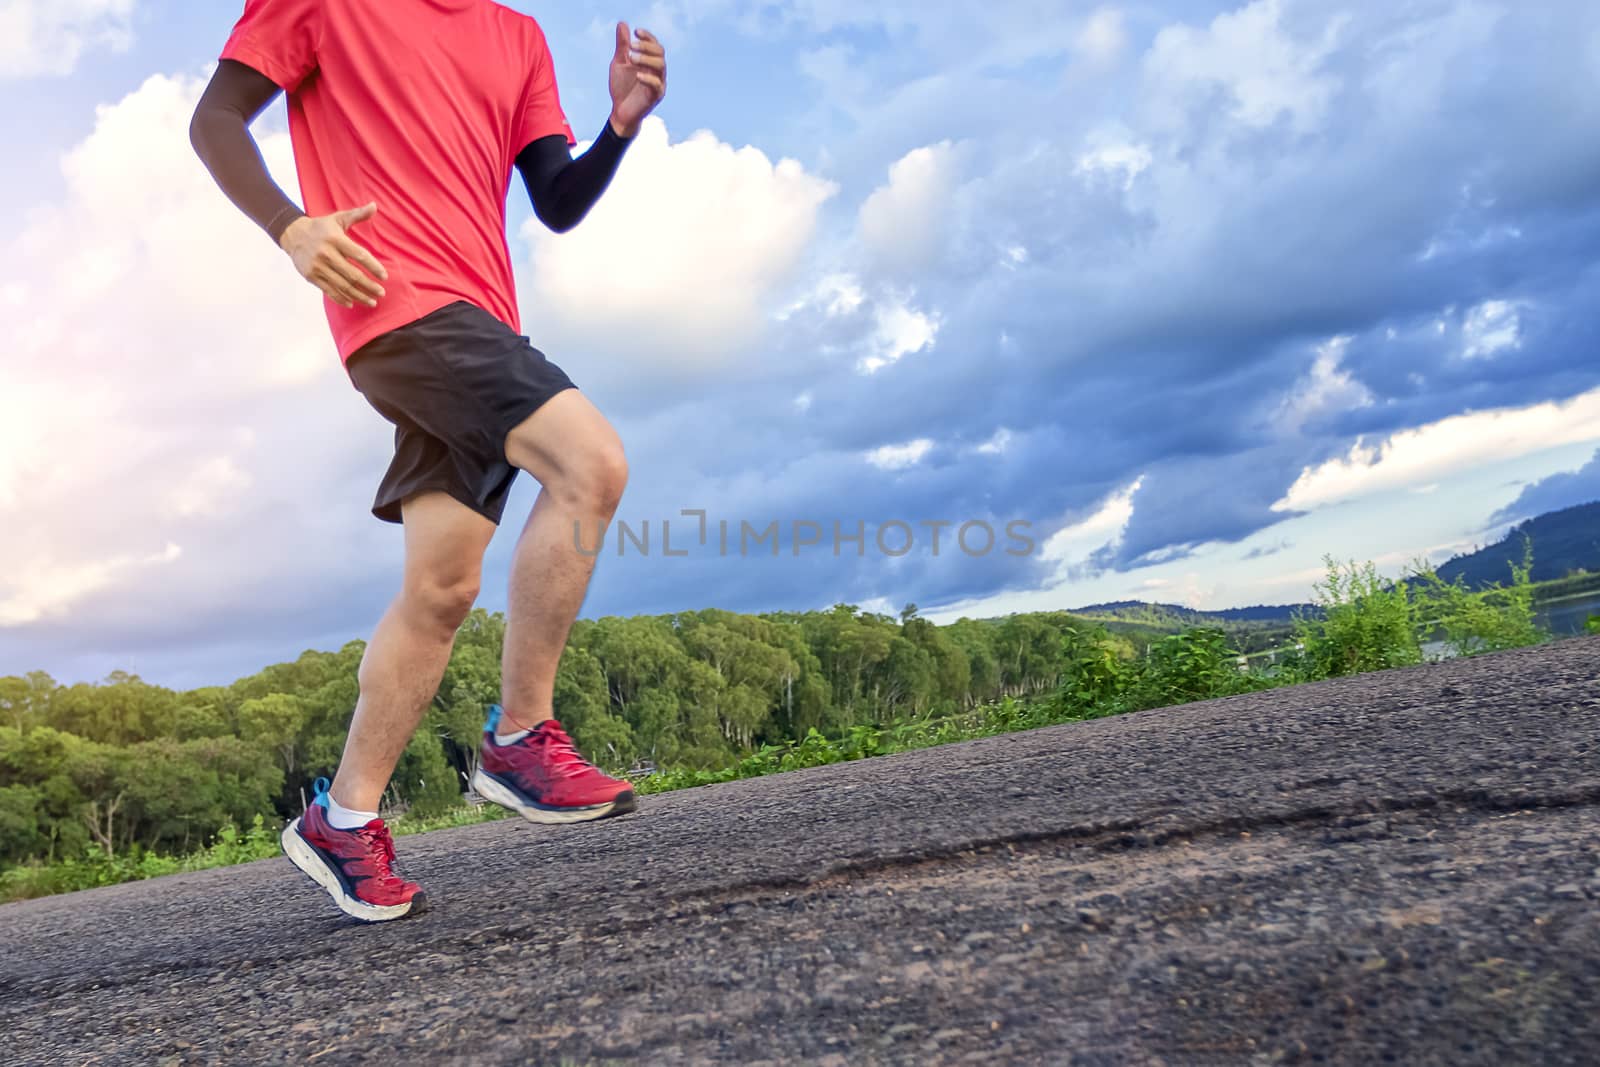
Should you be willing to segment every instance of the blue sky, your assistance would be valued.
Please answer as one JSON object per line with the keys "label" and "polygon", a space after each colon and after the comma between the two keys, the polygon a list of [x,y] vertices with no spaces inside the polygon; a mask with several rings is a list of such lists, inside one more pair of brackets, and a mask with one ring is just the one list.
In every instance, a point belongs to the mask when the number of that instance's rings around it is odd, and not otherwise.
{"label": "blue sky", "polygon": [[[582,138],[601,127],[613,19],[654,28],[670,48],[671,90],[602,204],[574,234],[542,232],[514,189],[509,223],[526,331],[615,419],[635,472],[619,517],[654,543],[604,556],[584,614],[821,608],[841,600],[890,611],[911,600],[939,620],[1134,598],[1211,608],[1306,600],[1324,555],[1375,560],[1385,572],[1487,543],[1526,515],[1600,498],[1600,255],[1600,10],[1573,2],[1152,2],[1129,4],[668,0],[637,9],[515,4],[545,26],[568,115]],[[368,514],[391,435],[342,377],[314,294],[211,185],[187,146],[186,119],[237,9],[157,0],[22,1],[8,6],[0,63],[6,141],[0,299],[11,323],[0,426],[0,674],[44,669],[69,682],[126,669],[171,686],[221,683],[302,651],[366,636],[396,586],[401,538]],[[500,609],[508,550],[535,491],[524,479],[489,556],[482,604]],[[275,174],[295,189],[280,104],[256,129]],[[736,550],[740,522],[785,529],[779,556]],[[969,554],[951,542],[966,522],[996,529],[997,547]],[[916,537],[905,555],[880,552],[873,534],[898,520]],[[867,530],[866,550],[832,548],[833,524]],[[1007,555],[1006,524],[1025,523],[1037,550]],[[702,549],[683,510],[705,509],[714,535]],[[792,547],[796,522],[822,533],[820,546]],[[717,520],[736,531],[729,555],[716,550]],[[686,557],[662,556],[663,520]]]}

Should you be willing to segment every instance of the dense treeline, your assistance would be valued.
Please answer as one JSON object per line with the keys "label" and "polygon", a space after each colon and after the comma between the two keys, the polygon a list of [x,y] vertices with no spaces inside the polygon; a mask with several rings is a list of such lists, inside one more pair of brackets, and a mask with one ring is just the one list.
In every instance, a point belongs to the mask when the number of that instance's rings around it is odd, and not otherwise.
{"label": "dense treeline", "polygon": [[[909,606],[898,620],[841,605],[828,612],[748,616],[713,610],[664,616],[581,620],[575,626],[556,679],[556,712],[587,754],[615,771],[643,762],[688,769],[723,767],[762,746],[808,734],[938,717],[1001,698],[1048,694],[1060,683],[1063,634],[1085,624],[1059,612],[934,626]],[[256,814],[289,816],[300,811],[312,780],[335,769],[357,694],[357,672],[365,643],[356,640],[336,652],[310,652],[229,685],[178,693],[118,672],[100,684],[59,685],[43,673],[0,679],[0,865],[77,856],[90,847],[112,854],[147,848],[180,854],[209,842],[224,825],[247,826]],[[462,627],[449,666],[423,725],[401,759],[388,802],[420,814],[458,805],[489,705],[498,701],[504,617],[477,610]],[[1132,645],[1112,642],[1129,657]]]}

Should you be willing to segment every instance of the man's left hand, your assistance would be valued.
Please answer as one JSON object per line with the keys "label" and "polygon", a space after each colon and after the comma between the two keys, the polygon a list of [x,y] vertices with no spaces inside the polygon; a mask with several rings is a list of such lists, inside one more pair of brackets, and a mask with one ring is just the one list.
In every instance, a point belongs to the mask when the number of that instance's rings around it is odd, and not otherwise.
{"label": "man's left hand", "polygon": [[636,136],[643,119],[651,113],[664,97],[666,85],[666,64],[664,47],[654,35],[643,29],[631,32],[626,22],[618,22],[616,29],[616,51],[610,66],[610,91],[613,102],[611,125],[619,137],[630,138]]}

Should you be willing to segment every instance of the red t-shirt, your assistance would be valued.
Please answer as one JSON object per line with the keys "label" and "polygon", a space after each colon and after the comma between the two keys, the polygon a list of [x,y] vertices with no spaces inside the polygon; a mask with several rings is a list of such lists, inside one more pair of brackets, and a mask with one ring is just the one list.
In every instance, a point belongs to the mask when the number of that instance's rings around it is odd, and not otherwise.
{"label": "red t-shirt", "polygon": [[249,0],[221,55],[263,73],[287,92],[291,135],[305,211],[318,216],[376,201],[377,215],[349,231],[389,272],[377,308],[324,303],[342,361],[372,339],[460,299],[471,302],[521,332],[505,226],[505,203],[516,155],[534,139],[559,134],[576,143],[561,108],[549,49],[536,20],[487,0]]}

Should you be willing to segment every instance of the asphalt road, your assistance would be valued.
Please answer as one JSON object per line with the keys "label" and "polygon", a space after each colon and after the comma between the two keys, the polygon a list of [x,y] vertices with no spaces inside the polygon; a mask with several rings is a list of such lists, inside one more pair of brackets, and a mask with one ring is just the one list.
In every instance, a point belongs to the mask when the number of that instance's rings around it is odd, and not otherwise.
{"label": "asphalt road", "polygon": [[256,1062],[1094,1064],[1208,1063],[1594,1064],[1600,1061],[1600,639],[1581,640],[654,797],[633,817],[571,829],[504,822],[400,839],[402,868],[426,885],[436,906],[422,918],[379,926],[355,925],[281,860],[0,907],[0,1061],[15,1063]]}

